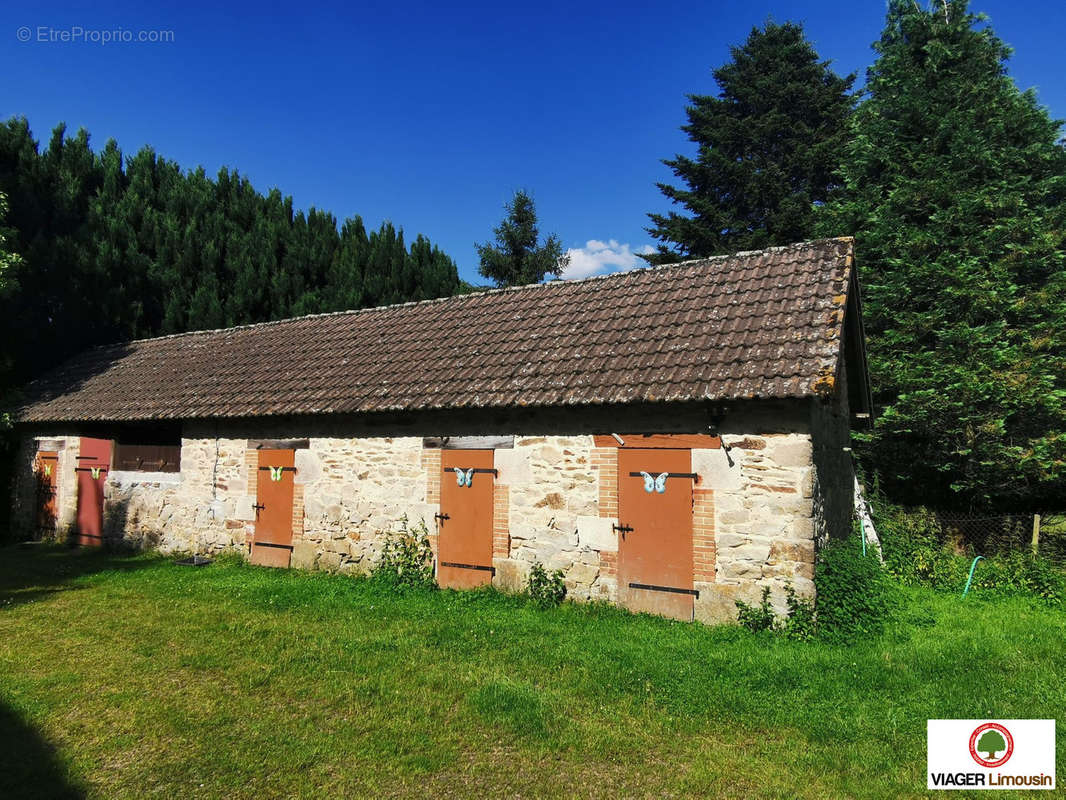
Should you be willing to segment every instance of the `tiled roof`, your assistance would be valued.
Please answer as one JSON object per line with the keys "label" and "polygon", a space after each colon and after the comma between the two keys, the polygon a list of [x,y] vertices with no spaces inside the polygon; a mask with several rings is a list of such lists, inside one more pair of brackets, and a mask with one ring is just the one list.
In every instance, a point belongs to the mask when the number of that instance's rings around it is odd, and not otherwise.
{"label": "tiled roof", "polygon": [[21,422],[105,421],[344,413],[401,410],[802,397],[818,393],[836,374],[845,305],[853,259],[853,239],[837,238],[592,278],[476,293],[457,297],[142,340],[93,349],[74,358],[27,387],[28,403],[17,413]]}

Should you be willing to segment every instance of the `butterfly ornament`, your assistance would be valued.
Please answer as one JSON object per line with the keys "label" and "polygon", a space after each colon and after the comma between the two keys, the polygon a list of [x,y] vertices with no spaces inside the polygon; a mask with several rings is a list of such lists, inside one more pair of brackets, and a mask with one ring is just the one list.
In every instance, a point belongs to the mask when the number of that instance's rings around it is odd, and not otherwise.
{"label": "butterfly ornament", "polygon": [[51,476],[52,465],[48,464],[44,464],[44,473],[46,477]]}
{"label": "butterfly ornament", "polygon": [[644,480],[644,488],[647,493],[655,492],[661,494],[665,493],[666,483],[669,473],[662,473],[657,476],[653,476],[647,472],[641,471],[640,474]]}
{"label": "butterfly ornament", "polygon": [[90,470],[92,479],[99,479],[101,472],[102,467],[91,467]]}
{"label": "butterfly ornament", "polygon": [[270,466],[271,480],[274,482],[281,482],[283,475],[283,467],[277,466],[279,467]]}
{"label": "butterfly ornament", "polygon": [[469,487],[472,485],[472,480],[474,472],[473,467],[464,471],[460,468],[453,468],[457,478],[457,483],[460,488],[464,486]]}

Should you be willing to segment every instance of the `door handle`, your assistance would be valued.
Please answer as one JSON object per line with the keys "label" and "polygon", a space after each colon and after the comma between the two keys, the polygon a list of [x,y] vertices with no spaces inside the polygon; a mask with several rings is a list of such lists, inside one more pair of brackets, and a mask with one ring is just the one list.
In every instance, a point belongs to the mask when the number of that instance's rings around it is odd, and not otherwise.
{"label": "door handle", "polygon": [[439,524],[443,525],[444,521],[450,519],[450,515],[440,513],[436,513],[434,516],[435,520],[437,520]]}
{"label": "door handle", "polygon": [[265,504],[253,504],[252,508],[255,510],[256,515],[256,519],[258,520],[260,511],[266,508]]}

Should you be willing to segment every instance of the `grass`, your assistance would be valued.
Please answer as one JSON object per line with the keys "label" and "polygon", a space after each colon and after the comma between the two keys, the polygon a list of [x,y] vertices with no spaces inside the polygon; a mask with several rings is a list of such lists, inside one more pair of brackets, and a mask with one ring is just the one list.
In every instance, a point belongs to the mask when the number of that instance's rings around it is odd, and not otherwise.
{"label": "grass", "polygon": [[384,796],[497,796],[910,797],[924,795],[926,718],[1059,717],[1066,706],[1066,614],[1022,599],[982,600],[907,588],[901,620],[881,639],[848,648],[630,615],[610,607],[570,605],[544,612],[521,598],[489,591],[388,593],[371,581],[225,564],[189,569],[157,557],[10,548],[0,551],[0,797],[200,798]]}

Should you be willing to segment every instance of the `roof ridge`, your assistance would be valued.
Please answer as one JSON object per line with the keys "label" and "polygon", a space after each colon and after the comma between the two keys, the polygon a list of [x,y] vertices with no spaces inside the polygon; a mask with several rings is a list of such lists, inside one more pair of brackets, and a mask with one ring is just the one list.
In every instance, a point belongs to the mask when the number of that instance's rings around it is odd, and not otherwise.
{"label": "roof ridge", "polygon": [[853,243],[855,238],[851,236],[827,237],[760,249],[689,259],[683,261],[642,267],[570,280],[560,278],[537,283],[506,287],[495,287],[457,295],[354,309],[310,314],[212,329],[203,329],[98,345],[86,352],[122,347],[150,342],[260,328],[305,320],[380,312],[402,308],[444,303],[474,296],[484,296],[525,291],[546,290],[556,286],[566,286],[611,280],[618,280],[631,275],[670,270],[700,264],[800,249],[809,249],[816,245],[830,242]]}

